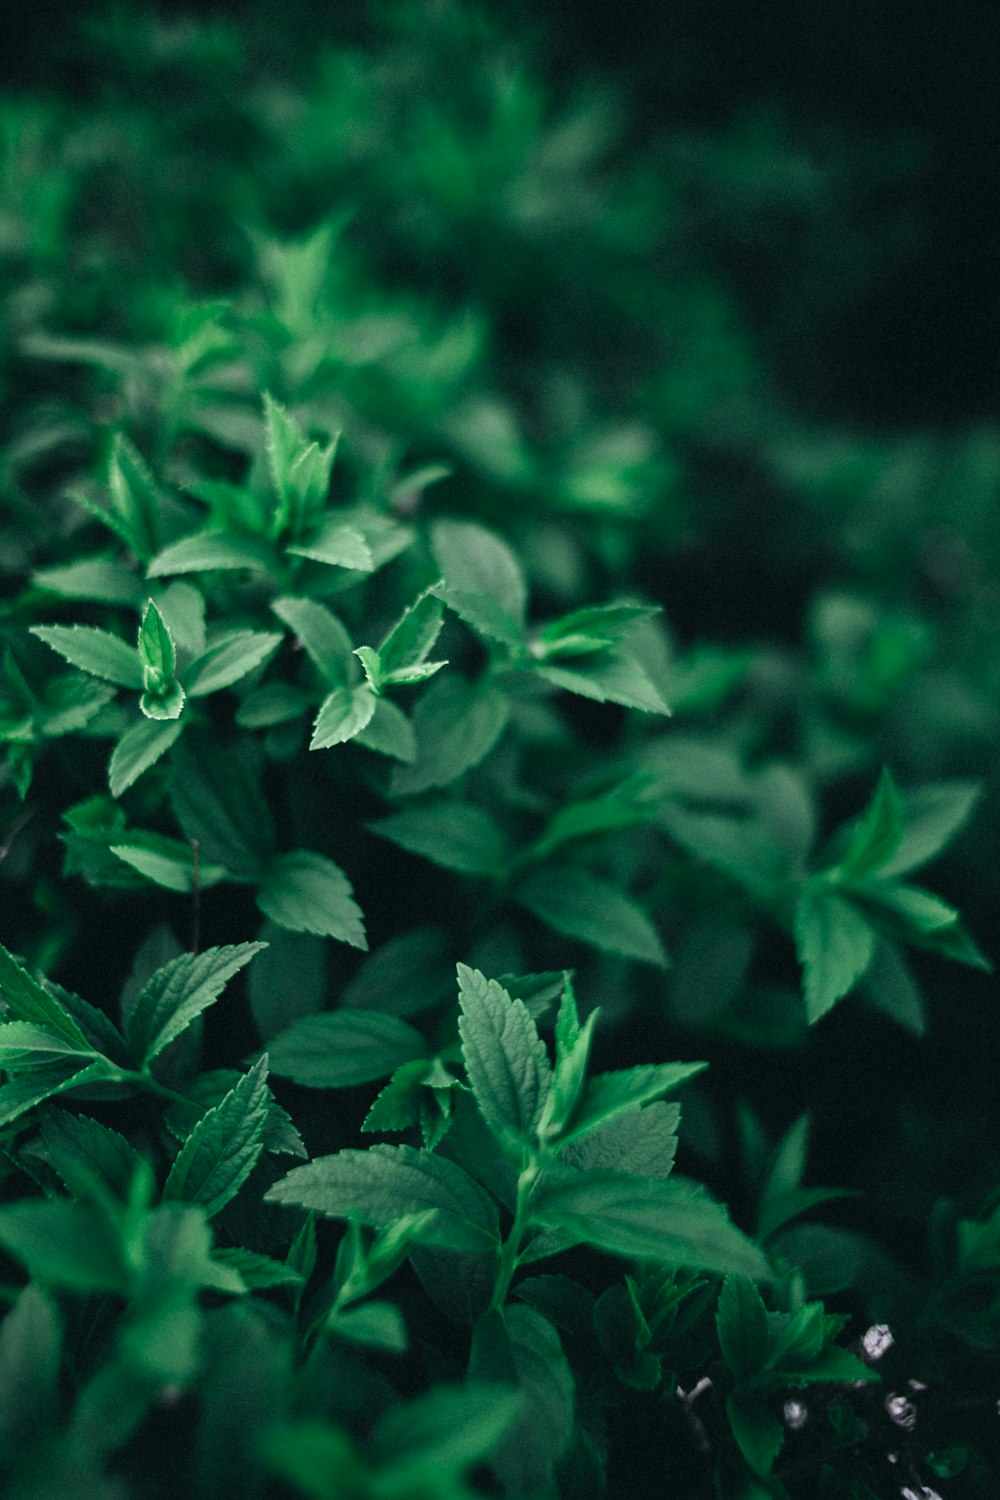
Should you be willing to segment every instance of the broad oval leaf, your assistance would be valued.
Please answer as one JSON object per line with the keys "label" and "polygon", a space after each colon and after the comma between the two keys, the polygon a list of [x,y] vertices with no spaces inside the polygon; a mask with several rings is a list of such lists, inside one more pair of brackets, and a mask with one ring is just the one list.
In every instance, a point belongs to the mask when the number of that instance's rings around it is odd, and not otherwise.
{"label": "broad oval leaf", "polygon": [[343,686],[334,689],[326,698],[319,709],[309,747],[313,751],[332,747],[351,740],[367,727],[374,715],[378,701],[368,683],[364,682],[353,687]]}
{"label": "broad oval leaf", "polygon": [[551,1083],[551,1070],[545,1048],[523,1001],[512,999],[500,984],[463,964],[458,965],[460,1008],[459,1030],[466,1069],[480,1111],[493,1132],[501,1138],[509,1131],[528,1137],[538,1124]]}
{"label": "broad oval leaf", "polygon": [[430,1209],[437,1211],[432,1219],[423,1221],[418,1231],[419,1242],[456,1250],[481,1251],[497,1247],[499,1231],[496,1207],[487,1194],[463,1169],[445,1158],[407,1146],[376,1145],[366,1150],[345,1150],[293,1170],[264,1194],[267,1201],[298,1205],[335,1219],[355,1215],[363,1222],[381,1228],[403,1217]]}
{"label": "broad oval leaf", "polygon": [[396,1016],[356,1009],[349,1009],[304,1016],[274,1038],[269,1045],[272,1071],[301,1085],[317,1088],[335,1088],[351,1086],[387,1076],[402,1064],[426,1056],[428,1049],[420,1033]]}
{"label": "broad oval leaf", "polygon": [[495,875],[501,871],[507,851],[504,836],[492,817],[474,804],[451,800],[440,800],[405,810],[367,825],[370,831],[408,851],[423,856],[438,865],[464,874]]}
{"label": "broad oval leaf", "polygon": [[576,866],[546,865],[525,877],[514,890],[515,899],[557,931],[605,951],[664,967],[666,958],[662,943],[654,926],[641,907],[617,887]]}
{"label": "broad oval leaf", "polygon": [[347,876],[332,860],[312,851],[298,850],[277,856],[271,863],[258,889],[257,904],[262,913],[281,927],[328,936],[365,950],[367,946],[362,912],[353,898],[353,889]]}

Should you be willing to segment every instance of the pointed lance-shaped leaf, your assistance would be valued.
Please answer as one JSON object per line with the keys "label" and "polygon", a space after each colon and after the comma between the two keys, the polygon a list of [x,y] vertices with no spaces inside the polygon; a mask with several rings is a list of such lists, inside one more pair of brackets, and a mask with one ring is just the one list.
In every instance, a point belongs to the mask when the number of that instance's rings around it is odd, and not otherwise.
{"label": "pointed lance-shaped leaf", "polygon": [[188,1027],[197,1016],[216,1000],[229,980],[266,945],[257,942],[210,948],[199,954],[183,953],[155,971],[139,992],[128,1019],[127,1039],[134,1058],[140,1065],[149,1062]]}
{"label": "pointed lance-shaped leaf", "polygon": [[163,1201],[179,1200],[200,1205],[210,1219],[235,1196],[252,1171],[262,1151],[269,1110],[269,1096],[267,1086],[268,1059],[265,1053],[250,1070],[225,1096],[220,1103],[201,1117],[175,1159],[163,1190]]}
{"label": "pointed lance-shaped leaf", "polygon": [[458,964],[460,1008],[459,1028],[466,1071],[481,1113],[495,1135],[501,1138],[512,1131],[521,1137],[530,1137],[539,1123],[551,1083],[551,1070],[543,1042],[523,1002],[512,999],[496,980],[487,980],[480,971]]}

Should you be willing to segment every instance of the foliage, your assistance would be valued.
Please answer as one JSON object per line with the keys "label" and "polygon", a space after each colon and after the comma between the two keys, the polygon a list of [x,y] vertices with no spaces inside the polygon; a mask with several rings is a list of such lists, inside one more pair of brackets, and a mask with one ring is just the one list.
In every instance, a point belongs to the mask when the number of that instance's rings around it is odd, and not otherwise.
{"label": "foliage", "polygon": [[[798,410],[730,252],[755,223],[768,251],[773,198],[795,207],[797,281],[767,309],[786,328],[830,272],[819,243],[869,263],[865,225],[842,222],[847,155],[754,123],[629,149],[619,100],[603,85],[560,94],[547,79],[543,52],[477,9],[426,4],[342,10],[317,53],[262,11],[259,27],[112,11],[83,31],[93,86],[77,100],[11,94],[2,119],[0,512],[1,1126],[6,1314],[0,1328],[0,1465],[11,1497],[302,1496],[331,1500],[641,1495],[643,1459],[695,1500],[989,1493],[989,1431],[1000,1366],[1000,1179],[979,946],[996,890],[988,796],[996,723],[994,435],[847,435]],[[820,1188],[807,1168],[811,1127],[822,1169],[851,1188]],[[943,1125],[958,1068],[963,1119]]]}

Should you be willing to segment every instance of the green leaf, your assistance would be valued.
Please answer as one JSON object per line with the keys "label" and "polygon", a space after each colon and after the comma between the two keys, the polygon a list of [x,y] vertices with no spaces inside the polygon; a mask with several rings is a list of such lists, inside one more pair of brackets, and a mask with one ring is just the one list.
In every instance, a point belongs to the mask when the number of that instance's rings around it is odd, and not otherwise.
{"label": "green leaf", "polygon": [[490,1129],[502,1140],[510,1130],[523,1138],[532,1136],[543,1110],[551,1081],[551,1071],[545,1048],[523,1001],[512,999],[496,980],[487,980],[481,972],[459,963],[457,970],[461,1013],[459,1023],[463,1060],[479,1108]]}
{"label": "green leaf", "polygon": [[600,1012],[594,1010],[581,1028],[570,972],[565,971],[563,993],[555,1027],[555,1064],[550,1092],[540,1124],[540,1134],[544,1137],[558,1136],[562,1132],[577,1106],[584,1086],[593,1030]]}
{"label": "green leaf", "polygon": [[57,1421],[62,1333],[58,1309],[40,1286],[29,1283],[18,1294],[0,1329],[0,1462],[12,1469],[21,1453],[31,1450],[36,1438]]}
{"label": "green leaf", "polygon": [[33,1280],[79,1293],[106,1292],[126,1292],[128,1285],[128,1276],[108,1221],[85,1206],[59,1198],[50,1200],[30,1199],[0,1206],[0,1242],[9,1254],[26,1265]]}
{"label": "green leaf", "polygon": [[210,948],[199,954],[183,953],[158,969],[141,988],[128,1018],[127,1039],[133,1057],[142,1065],[148,1063],[188,1027],[198,1015],[216,1000],[228,982],[264,945],[257,941]]}
{"label": "green leaf", "polygon": [[291,554],[330,566],[336,566],[362,572],[372,572],[375,567],[375,560],[370,546],[360,531],[350,525],[331,519],[309,541],[287,547],[287,551]]}
{"label": "green leaf", "polygon": [[574,1241],[625,1257],[761,1279],[771,1278],[770,1266],[763,1252],[729,1221],[724,1208],[690,1185],[676,1179],[648,1180],[625,1173],[568,1173],[546,1180],[532,1208],[532,1221],[546,1228],[563,1231]]}
{"label": "green leaf", "polygon": [[127,1199],[137,1172],[142,1167],[142,1158],[128,1140],[118,1132],[90,1117],[60,1109],[49,1109],[42,1121],[41,1139],[49,1160],[71,1196],[84,1200],[93,1199],[95,1185],[124,1203]]}
{"label": "green leaf", "polygon": [[338,1309],[331,1313],[324,1326],[326,1331],[357,1345],[392,1353],[403,1353],[408,1347],[408,1338],[402,1314],[394,1304],[383,1300],[373,1300],[356,1307]]}
{"label": "green leaf", "polygon": [[270,1289],[277,1286],[301,1287],[305,1278],[298,1270],[266,1255],[237,1246],[214,1250],[213,1256],[214,1261],[237,1274],[250,1291]]}
{"label": "green leaf", "polygon": [[658,933],[641,907],[617,887],[576,866],[547,865],[532,872],[518,883],[513,893],[516,900],[558,932],[609,952],[664,967],[667,959]]}
{"label": "green leaf", "polygon": [[366,825],[370,831],[411,852],[420,855],[445,868],[472,875],[498,875],[503,866],[507,851],[503,834],[489,814],[472,804],[448,800],[440,800],[415,807]]}
{"label": "green leaf", "polygon": [[267,1085],[268,1060],[266,1052],[218,1105],[202,1116],[175,1159],[163,1189],[163,1201],[178,1200],[200,1205],[208,1218],[213,1217],[235,1196],[254,1168],[263,1148],[269,1105]]}
{"label": "green leaf", "polygon": [[820,886],[807,885],[800,894],[795,913],[795,937],[798,954],[805,971],[805,995],[807,1016],[811,1025],[853,988],[868,966],[874,953],[875,933],[855,907],[831,891]]}
{"label": "green leaf", "polygon": [[903,834],[904,822],[903,806],[888,769],[884,768],[872,800],[855,828],[840,867],[845,876],[854,879],[865,877],[882,868],[891,858],[898,848]]}
{"label": "green leaf", "polygon": [[185,537],[165,547],[154,556],[147,567],[147,576],[151,578],[180,574],[208,572],[218,570],[239,570],[272,571],[275,560],[270,550],[259,540],[234,536],[224,533],[208,532]]}
{"label": "green leaf", "polygon": [[765,1477],[769,1474],[784,1441],[784,1426],[780,1419],[761,1401],[731,1393],[727,1396],[726,1409],[730,1427],[742,1454],[756,1474]]}
{"label": "green leaf", "polygon": [[304,1016],[270,1042],[271,1071],[301,1085],[317,1088],[347,1087],[387,1076],[403,1063],[426,1056],[427,1048],[420,1034],[400,1018],[375,1011],[341,1010]]}
{"label": "green leaf", "polygon": [[453,991],[453,972],[448,959],[445,935],[441,928],[421,926],[401,933],[387,941],[364,961],[342,994],[341,1003],[346,1007],[358,1007],[402,1015],[415,1013],[436,1003]]}
{"label": "green leaf", "polygon": [[439,585],[435,589],[435,594],[479,634],[498,641],[510,647],[516,647],[522,639],[522,633],[512,617],[496,599],[486,594],[460,591]]}
{"label": "green leaf", "polygon": [[0,1024],[0,1067],[9,1071],[17,1071],[26,1067],[33,1067],[69,1055],[80,1057],[93,1056],[93,1051],[89,1047],[84,1054],[79,1044],[53,1032],[49,1029],[29,1022],[15,1021]]}
{"label": "green leaf", "polygon": [[767,1356],[769,1332],[767,1311],[755,1284],[743,1275],[728,1275],[725,1280],[719,1297],[716,1315],[716,1324],[721,1350],[728,1366],[737,1380],[741,1381],[755,1374],[764,1366]]}
{"label": "green leaf", "polygon": [[262,913],[281,927],[328,936],[362,949],[367,949],[362,913],[353,898],[353,889],[347,876],[332,860],[312,851],[298,850],[279,855],[271,862],[257,891],[257,904]]}
{"label": "green leaf", "polygon": [[602,606],[590,606],[572,612],[551,623],[540,632],[539,641],[560,649],[566,640],[581,636],[605,640],[610,643],[621,639],[641,620],[657,617],[662,612],[658,606],[627,604],[611,604]]}
{"label": "green leaf", "polygon": [[533,1307],[515,1303],[479,1319],[474,1332],[470,1375],[474,1380],[508,1367],[522,1402],[513,1423],[491,1456],[491,1465],[507,1495],[552,1495],[556,1493],[554,1466],[564,1455],[573,1435],[575,1381],[557,1332],[549,1320]]}
{"label": "green leaf", "polygon": [[905,826],[901,840],[895,852],[881,868],[880,874],[887,879],[907,874],[927,863],[947,845],[967,821],[981,794],[981,785],[974,782],[955,781],[927,785],[904,794]]}
{"label": "green leaf", "polygon": [[446,595],[484,596],[496,606],[495,614],[506,634],[499,637],[515,643],[522,634],[525,618],[527,590],[519,562],[509,547],[499,536],[472,522],[441,520],[432,526],[432,549],[445,582]]}
{"label": "green leaf", "polygon": [[487,1460],[522,1408],[522,1393],[500,1385],[469,1381],[463,1385],[437,1384],[433,1389],[411,1401],[396,1403],[377,1425],[372,1440],[373,1456],[400,1482],[401,1471],[413,1471],[415,1485],[420,1485],[429,1472],[452,1476],[481,1461]]}
{"label": "green leaf", "polygon": [[236,630],[228,631],[214,642],[186,668],[183,674],[183,684],[188,694],[193,698],[204,696],[230,686],[262,664],[281,644],[282,637],[279,633]]}
{"label": "green leaf", "polygon": [[108,769],[109,788],[113,797],[119,797],[170,748],[182,731],[183,726],[177,719],[159,720],[144,717],[129,727],[122,735],[112,753]]}
{"label": "green leaf", "polygon": [[645,1065],[596,1075],[587,1081],[579,1104],[573,1114],[565,1140],[575,1139],[619,1116],[642,1108],[702,1072],[708,1065],[704,1062]]}
{"label": "green leaf", "polygon": [[118,637],[98,628],[86,626],[30,626],[30,631],[75,666],[97,677],[140,692],[144,686],[142,668],[137,651]]}
{"label": "green leaf", "polygon": [[178,581],[168,585],[158,594],[157,603],[160,613],[178,649],[192,658],[204,651],[206,634],[205,601],[201,592],[193,583]]}
{"label": "green leaf", "polygon": [[39,569],[32,574],[32,581],[36,586],[65,598],[98,603],[130,606],[134,603],[139,593],[140,585],[133,572],[120,562],[98,556],[79,560],[67,565]]}
{"label": "green leaf", "polygon": [[409,1147],[379,1144],[366,1150],[345,1150],[294,1169],[264,1194],[267,1201],[293,1204],[333,1218],[346,1218],[355,1213],[361,1221],[382,1228],[405,1216],[429,1209],[438,1210],[434,1218],[423,1223],[418,1236],[421,1243],[457,1250],[480,1251],[496,1248],[498,1241],[497,1211],[491,1199],[464,1170],[443,1157]]}
{"label": "green leaf", "polygon": [[[88,1064],[85,1057],[78,1059],[68,1057],[19,1076],[0,1086],[0,1126],[8,1125],[41,1102],[72,1090],[116,1079],[120,1071],[102,1058]],[[80,1068],[80,1060],[87,1064]]]}
{"label": "green leaf", "polygon": [[186,734],[173,753],[174,774],[170,801],[186,838],[196,841],[204,859],[220,864],[235,877],[256,880],[272,857],[276,841],[273,817],[262,790],[259,765],[239,751],[249,747],[236,745],[228,747]]}
{"label": "green leaf", "polygon": [[58,1001],[0,944],[0,997],[15,1020],[33,1023],[82,1050],[89,1050],[88,1040],[78,1024]]}
{"label": "green leaf", "polygon": [[498,741],[507,723],[511,706],[507,695],[489,683],[472,684],[455,675],[447,675],[437,679],[416,705],[412,720],[417,742],[417,753],[413,763],[395,768],[391,783],[392,794],[411,795],[450,783],[484,759]]}
{"label": "green leaf", "polygon": [[822,1301],[807,1302],[787,1316],[769,1352],[768,1363],[773,1370],[789,1374],[813,1363],[818,1357],[827,1338],[827,1321]]}
{"label": "green leaf", "polygon": [[155,693],[148,690],[141,695],[139,703],[140,709],[144,716],[153,721],[177,721],[183,710],[185,699],[184,690],[178,682],[171,681]]}
{"label": "green leaf", "polygon": [[678,1143],[677,1132],[680,1116],[679,1104],[655,1101],[641,1109],[621,1115],[573,1139],[559,1148],[560,1159],[578,1171],[614,1171],[663,1180],[671,1174]]}
{"label": "green leaf", "polygon": [[540,665],[535,668],[536,675],[557,687],[598,702],[613,702],[648,712],[666,714],[671,712],[658,690],[640,666],[623,649],[600,657],[586,667],[577,669]]}
{"label": "green leaf", "polygon": [[345,686],[350,680],[352,648],[350,636],[341,621],[323,604],[308,598],[285,597],[273,601],[271,607],[283,622],[292,630],[308,656],[323,678],[333,686]]}
{"label": "green leaf", "polygon": [[[170,679],[173,675],[176,663],[176,653],[171,635],[154,601],[150,599],[147,603],[140,628],[138,639],[138,652],[142,667],[164,679]],[[151,686],[147,680],[147,689]]]}
{"label": "green leaf", "polygon": [[378,651],[382,674],[422,663],[433,647],[441,631],[444,612],[442,602],[428,591],[421,595],[404,613],[383,639]]}
{"label": "green leaf", "polygon": [[356,742],[372,750],[408,764],[413,762],[417,754],[416,736],[411,722],[398,706],[383,696],[377,700],[374,714],[367,726],[356,735]]}
{"label": "green leaf", "polygon": [[289,683],[272,681],[252,690],[240,703],[235,716],[236,723],[242,728],[251,730],[281,725],[303,716],[314,705],[311,695]]}
{"label": "green leaf", "polygon": [[325,941],[316,934],[293,932],[266,922],[259,937],[268,945],[257,957],[249,972],[249,998],[255,1024],[262,1039],[267,1042],[301,1017],[319,1011],[325,1002],[326,988]]}
{"label": "green leaf", "polygon": [[863,978],[863,992],[870,1002],[914,1035],[921,1036],[926,1033],[926,1017],[920,992],[898,947],[885,937],[880,937],[876,945],[873,958]]}
{"label": "green leaf", "polygon": [[142,559],[147,559],[155,550],[162,506],[162,501],[150,471],[136,448],[122,432],[114,435],[109,466],[108,483],[113,510],[120,519],[132,550]]}
{"label": "green leaf", "polygon": [[309,746],[310,750],[326,749],[353,739],[369,724],[375,712],[378,701],[368,683],[364,682],[353,687],[344,686],[336,688],[325,698],[319,709]]}
{"label": "green leaf", "polygon": [[187,843],[149,832],[134,829],[120,842],[109,845],[109,852],[152,883],[179,893],[190,893],[196,889],[208,889],[226,876],[227,870],[222,866],[197,857],[192,843]]}

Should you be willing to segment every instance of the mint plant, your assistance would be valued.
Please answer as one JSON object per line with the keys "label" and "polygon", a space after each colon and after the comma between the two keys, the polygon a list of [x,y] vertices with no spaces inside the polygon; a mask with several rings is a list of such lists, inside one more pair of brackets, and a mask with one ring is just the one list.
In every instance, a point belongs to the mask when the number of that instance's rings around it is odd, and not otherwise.
{"label": "mint plant", "polygon": [[464,4],[372,9],[370,46],[338,11],[316,50],[268,10],[243,24],[93,13],[76,33],[88,73],[72,106],[25,92],[5,101],[0,122],[5,329],[0,339],[0,1253],[0,1470],[12,1500],[179,1496],[394,1500],[640,1496],[667,1482],[693,1500],[989,1498],[998,1377],[1000,1257],[984,943],[991,929],[995,640],[986,581],[939,588],[945,521],[989,553],[993,438],[847,434],[798,411],[729,252],[751,230],[769,255],[774,191],[797,203],[796,290],[770,292],[768,326],[794,328],[830,266],[809,258],[826,243],[856,269],[879,256],[844,206],[859,158],[803,175],[808,141],[748,123],[643,145],[628,135],[606,84],[557,90],[536,40]]}

